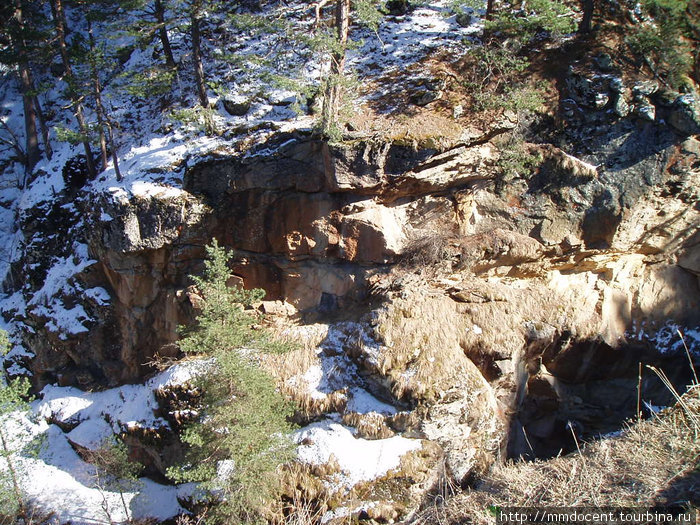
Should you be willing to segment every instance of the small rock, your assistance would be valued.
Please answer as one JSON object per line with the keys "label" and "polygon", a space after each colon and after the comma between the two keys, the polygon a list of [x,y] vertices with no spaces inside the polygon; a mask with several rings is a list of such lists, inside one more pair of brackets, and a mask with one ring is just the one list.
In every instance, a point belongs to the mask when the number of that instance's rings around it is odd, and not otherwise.
{"label": "small rock", "polygon": [[656,115],[656,109],[653,105],[646,103],[642,103],[634,105],[634,114],[640,118],[647,121],[654,122]]}
{"label": "small rock", "polygon": [[595,58],[595,61],[598,67],[602,71],[607,72],[612,70],[614,66],[613,60],[610,55],[606,53],[602,53]]}
{"label": "small rock", "polygon": [[612,78],[609,84],[610,90],[616,93],[622,93],[624,90],[624,84],[621,78]]}
{"label": "small rock", "polygon": [[562,100],[561,105],[561,110],[564,117],[568,119],[581,118],[583,115],[583,111],[578,105],[575,100],[569,98]]}
{"label": "small rock", "polygon": [[696,155],[696,156],[700,157],[700,140],[694,138],[690,138],[686,140],[681,144],[681,149],[684,153]]}
{"label": "small rock", "polygon": [[436,79],[422,79],[415,84],[409,96],[412,103],[419,106],[425,106],[443,97],[444,81]]}
{"label": "small rock", "polygon": [[460,13],[456,15],[456,21],[459,26],[464,27],[468,27],[473,24],[472,23],[472,18],[471,14],[467,13]]}
{"label": "small rock", "polygon": [[456,105],[453,109],[453,118],[457,119],[464,115],[464,109],[462,105],[460,104]]}
{"label": "small rock", "polygon": [[261,307],[262,311],[266,314],[287,317],[294,315],[297,311],[295,307],[285,301],[281,301],[277,300],[275,301],[261,301]]}
{"label": "small rock", "polygon": [[669,124],[677,131],[687,136],[690,135],[700,134],[700,104],[693,95],[687,94],[679,96],[674,102],[673,106],[668,118]]}
{"label": "small rock", "polygon": [[622,118],[626,117],[630,112],[630,107],[623,96],[620,93],[617,97],[613,107],[615,114]]}
{"label": "small rock", "polygon": [[595,94],[594,101],[595,99],[595,105],[596,109],[602,109],[607,105],[609,101],[609,97],[608,94],[599,92]]}
{"label": "small rock", "polygon": [[224,108],[231,116],[243,116],[247,114],[251,106],[251,101],[246,97],[238,95],[228,95],[223,97],[222,102]]}
{"label": "small rock", "polygon": [[646,97],[652,95],[658,91],[659,87],[658,83],[654,81],[643,81],[635,84],[632,89],[633,93],[635,97],[641,96]]}
{"label": "small rock", "polygon": [[386,4],[386,9],[389,14],[396,16],[401,16],[407,14],[411,8],[409,0],[389,0]]}

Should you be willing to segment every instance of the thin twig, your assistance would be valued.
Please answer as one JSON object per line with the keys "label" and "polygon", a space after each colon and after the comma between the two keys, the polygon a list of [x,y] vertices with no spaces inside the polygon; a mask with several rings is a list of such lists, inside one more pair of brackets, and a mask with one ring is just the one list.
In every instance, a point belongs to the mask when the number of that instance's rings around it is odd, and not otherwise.
{"label": "thin twig", "polygon": [[688,358],[690,367],[694,377],[694,384],[696,385],[700,384],[696,370],[687,345],[683,335],[678,328],[677,330],[676,330],[680,337],[686,352],[687,358]]}

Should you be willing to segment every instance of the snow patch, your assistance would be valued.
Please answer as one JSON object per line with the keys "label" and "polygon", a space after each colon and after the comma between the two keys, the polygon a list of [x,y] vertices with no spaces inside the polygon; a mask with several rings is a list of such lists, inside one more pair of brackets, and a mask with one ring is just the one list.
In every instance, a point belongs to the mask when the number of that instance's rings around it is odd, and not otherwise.
{"label": "snow patch", "polygon": [[387,439],[369,440],[355,437],[348,428],[340,424],[328,420],[312,424],[297,432],[294,437],[300,445],[298,449],[298,459],[305,464],[322,465],[328,463],[334,457],[341,471],[337,476],[337,488],[349,488],[361,482],[374,480],[399,467],[401,457],[407,453],[422,448],[420,440],[395,436]]}
{"label": "snow patch", "polygon": [[69,279],[89,266],[97,262],[89,257],[87,244],[75,242],[73,246],[73,256],[62,258],[57,258],[45,277],[44,284],[41,289],[34,293],[34,294],[28,305],[36,305],[47,301],[55,296],[60,292],[66,289]]}
{"label": "snow patch", "polygon": [[84,295],[94,301],[101,306],[105,306],[109,304],[111,299],[109,292],[103,288],[99,287],[88,289],[83,292]]}

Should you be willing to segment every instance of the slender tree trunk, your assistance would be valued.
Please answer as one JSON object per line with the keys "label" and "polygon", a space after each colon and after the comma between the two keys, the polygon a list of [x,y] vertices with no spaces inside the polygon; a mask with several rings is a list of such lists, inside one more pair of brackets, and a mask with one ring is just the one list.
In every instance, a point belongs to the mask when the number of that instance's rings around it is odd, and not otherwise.
{"label": "slender tree trunk", "polygon": [[208,97],[206,92],[204,72],[201,53],[200,17],[201,7],[201,0],[195,0],[192,5],[190,15],[191,29],[192,51],[195,80],[197,90],[200,104],[204,108],[209,107]]}
{"label": "slender tree trunk", "polygon": [[37,118],[34,93],[33,88],[24,38],[24,23],[22,5],[20,1],[16,0],[14,4],[15,9],[14,18],[18,28],[18,34],[14,43],[19,60],[19,69],[20,89],[22,94],[26,136],[25,151],[26,155],[25,159],[27,172],[31,172],[40,159],[39,141],[36,122]]}
{"label": "slender tree trunk", "polygon": [[331,68],[325,95],[324,100],[322,116],[322,128],[326,133],[336,126],[339,119],[339,111],[342,98],[342,80],[344,73],[346,57],[346,51],[349,29],[350,7],[350,0],[337,0],[336,7],[336,31],[338,50],[331,54]]}
{"label": "slender tree trunk", "polygon": [[[50,135],[48,126],[38,97],[35,93],[34,98],[34,103],[39,121],[42,137],[44,144],[44,152],[48,160],[51,160],[53,153],[52,147],[50,141]],[[35,86],[31,69],[29,70],[30,76],[30,82],[32,86]]]}
{"label": "slender tree trunk", "polygon": [[65,74],[71,95],[80,132],[85,138],[83,145],[86,153],[88,173],[90,178],[94,178],[96,173],[94,162],[88,136],[88,128],[84,117],[82,105],[80,98],[75,91],[75,82],[65,40],[65,15],[62,4],[62,0],[52,0],[52,9],[61,59],[63,63]]}
{"label": "slender tree trunk", "polygon": [[492,19],[493,15],[494,7],[494,0],[487,0],[487,4],[486,8],[485,19],[486,20],[488,21]]}
{"label": "slender tree trunk", "polygon": [[336,7],[336,28],[338,41],[340,49],[334,56],[333,66],[335,69],[334,73],[340,74],[344,73],[346,50],[349,30],[350,8],[350,0],[338,0]]}
{"label": "slender tree trunk", "polygon": [[122,181],[122,175],[119,166],[118,157],[116,151],[116,147],[114,139],[113,128],[112,124],[108,119],[107,123],[107,127],[109,143],[113,164],[117,181]]}
{"label": "slender tree trunk", "polygon": [[169,68],[175,68],[176,66],[169,39],[165,22],[165,9],[162,0],[155,0],[154,5],[154,14],[159,27],[158,31],[166,62],[166,66]]}
{"label": "slender tree trunk", "polygon": [[592,21],[594,12],[595,4],[595,0],[582,0],[583,16],[577,32],[582,33],[589,33],[592,28]]}
{"label": "slender tree trunk", "polygon": [[93,91],[93,96],[95,100],[95,108],[97,117],[100,149],[101,166],[99,172],[105,171],[108,159],[105,131],[105,123],[104,110],[101,97],[101,86],[97,67],[96,48],[92,25],[88,17],[87,22],[88,38],[90,49],[90,55],[89,59],[91,76]]}
{"label": "slender tree trunk", "polygon": [[22,94],[26,136],[26,144],[25,148],[26,154],[26,165],[28,172],[32,171],[34,167],[40,159],[40,153],[38,135],[36,122],[37,118],[36,109],[28,68],[25,62],[20,65],[20,81]]}
{"label": "slender tree trunk", "polygon": [[48,160],[52,159],[53,152],[52,147],[50,141],[50,135],[47,123],[41,107],[40,100],[39,102],[38,96],[34,95],[34,102],[36,110],[37,115],[39,120],[42,137],[44,144],[44,151],[46,156]]}
{"label": "slender tree trunk", "polygon": [[8,466],[13,486],[13,491],[18,505],[20,516],[26,517],[26,510],[22,493],[18,480],[16,469],[14,463],[11,459],[9,450],[4,432],[0,431],[0,443]]}

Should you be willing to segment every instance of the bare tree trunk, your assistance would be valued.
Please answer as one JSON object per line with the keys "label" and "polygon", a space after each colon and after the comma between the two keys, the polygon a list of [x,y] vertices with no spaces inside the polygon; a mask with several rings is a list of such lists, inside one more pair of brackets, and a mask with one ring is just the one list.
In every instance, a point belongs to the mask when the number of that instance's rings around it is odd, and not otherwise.
{"label": "bare tree trunk", "polygon": [[87,125],[84,117],[82,105],[80,98],[75,91],[75,82],[65,40],[65,15],[62,4],[62,0],[52,0],[52,9],[59,48],[60,55],[64,66],[65,74],[71,95],[80,132],[84,136],[83,145],[86,152],[88,173],[90,178],[94,178],[96,173],[91,148],[89,142]]}
{"label": "bare tree trunk", "polygon": [[[46,156],[48,160],[51,160],[53,153],[50,141],[50,136],[48,126],[44,115],[41,106],[39,99],[36,94],[34,97],[34,103],[37,115],[39,120],[42,137],[44,144],[44,151]],[[32,83],[33,86],[33,80]]]}
{"label": "bare tree trunk", "polygon": [[165,22],[165,9],[162,0],[155,0],[154,5],[154,13],[158,26],[159,39],[160,39],[166,61],[166,66],[169,68],[175,68],[176,66],[171,46],[169,39]]}
{"label": "bare tree trunk", "polygon": [[26,155],[26,165],[28,172],[32,171],[34,167],[40,159],[40,153],[38,136],[36,122],[36,107],[34,101],[28,68],[26,63],[20,64],[20,79],[23,103],[26,137],[26,143],[25,147]]}
{"label": "bare tree trunk", "polygon": [[338,50],[331,53],[331,67],[323,105],[322,120],[322,128],[326,133],[332,129],[338,122],[340,105],[342,100],[342,78],[344,74],[346,55],[346,48],[348,37],[350,13],[350,0],[337,0],[336,7],[336,27]]}
{"label": "bare tree trunk", "polygon": [[101,155],[101,166],[99,172],[105,171],[108,160],[108,156],[105,133],[105,123],[104,110],[101,97],[101,85],[97,65],[95,40],[90,20],[88,17],[87,22],[88,38],[90,49],[89,63],[93,90],[93,96],[95,100],[95,108],[97,117],[100,149]]}
{"label": "bare tree trunk", "polygon": [[31,76],[26,49],[26,45],[23,37],[24,27],[24,23],[22,5],[20,1],[16,0],[14,3],[15,10],[14,19],[18,27],[18,34],[16,39],[13,43],[19,59],[19,69],[20,89],[22,94],[26,136],[25,149],[26,156],[25,159],[27,172],[31,172],[40,159],[40,153],[38,135],[36,123],[37,116]]}
{"label": "bare tree trunk", "polygon": [[595,0],[582,0],[583,16],[577,32],[582,33],[589,33],[592,28],[592,21],[594,12],[595,4]]}
{"label": "bare tree trunk", "polygon": [[200,18],[201,8],[201,0],[195,0],[192,5],[190,16],[191,29],[192,51],[195,81],[200,104],[204,108],[208,108],[209,104],[208,97],[206,91],[204,73],[201,52]]}
{"label": "bare tree trunk", "polygon": [[489,21],[490,20],[491,20],[493,16],[494,6],[494,0],[487,0],[487,4],[485,16],[485,20]]}

